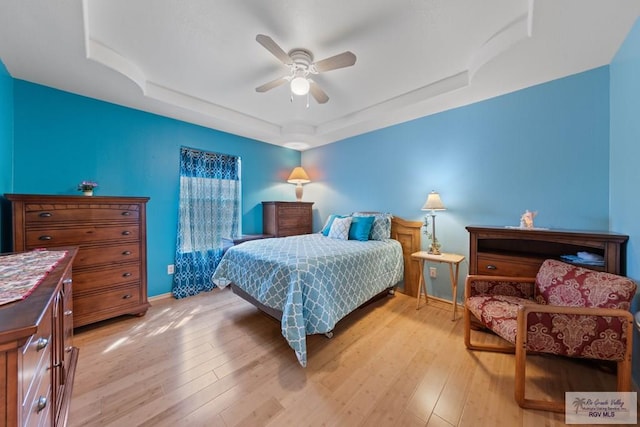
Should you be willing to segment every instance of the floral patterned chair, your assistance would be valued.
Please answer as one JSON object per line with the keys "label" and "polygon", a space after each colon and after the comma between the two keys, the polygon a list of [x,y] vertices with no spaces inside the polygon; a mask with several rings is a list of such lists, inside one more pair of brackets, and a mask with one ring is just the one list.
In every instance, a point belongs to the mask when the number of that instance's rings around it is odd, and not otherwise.
{"label": "floral patterned chair", "polygon": [[[636,284],[628,278],[608,273],[595,271],[554,260],[545,260],[534,278],[469,275],[465,284],[465,309],[464,313],[465,343],[467,349],[506,352],[516,352],[515,398],[520,407],[565,412],[564,402],[525,399],[526,352],[544,353],[571,357],[604,360],[617,362],[617,391],[631,391],[631,363],[633,324],[633,317],[629,310],[631,301],[636,291]],[[504,345],[475,344],[471,342],[472,322],[481,324],[509,342]]]}

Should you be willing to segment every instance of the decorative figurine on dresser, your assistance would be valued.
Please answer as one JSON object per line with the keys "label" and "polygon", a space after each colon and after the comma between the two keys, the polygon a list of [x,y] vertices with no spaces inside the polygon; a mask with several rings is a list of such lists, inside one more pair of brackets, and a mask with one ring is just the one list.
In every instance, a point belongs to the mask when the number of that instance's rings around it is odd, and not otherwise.
{"label": "decorative figurine on dresser", "polygon": [[13,250],[17,251],[73,245],[80,247],[73,266],[74,286],[73,300],[74,314],[74,328],[125,314],[144,315],[149,307],[147,295],[146,236],[146,209],[147,197],[66,196],[6,194],[6,198],[11,201],[13,226]]}

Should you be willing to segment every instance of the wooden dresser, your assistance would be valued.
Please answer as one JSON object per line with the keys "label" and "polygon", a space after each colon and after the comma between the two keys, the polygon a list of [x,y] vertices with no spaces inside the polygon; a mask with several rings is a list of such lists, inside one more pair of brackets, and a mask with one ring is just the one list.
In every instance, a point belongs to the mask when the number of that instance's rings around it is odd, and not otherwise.
{"label": "wooden dresser", "polygon": [[12,202],[14,251],[22,251],[42,247],[51,247],[69,245],[80,246],[73,266],[74,282],[74,326],[78,327],[124,314],[144,315],[149,307],[147,296],[146,231],[146,204],[149,199],[144,197],[63,196],[6,194],[6,198]]}
{"label": "wooden dresser", "polygon": [[294,202],[266,201],[262,202],[263,212],[263,233],[277,237],[281,237],[304,234],[312,234],[312,208],[313,202]]}
{"label": "wooden dresser", "polygon": [[499,275],[506,276],[535,276],[542,262],[549,258],[561,260],[560,255],[575,255],[579,252],[589,252],[604,257],[604,266],[582,265],[587,268],[623,275],[625,274],[625,246],[628,236],[609,232],[535,229],[531,230],[514,228],[496,227],[468,226],[470,241],[469,274]]}
{"label": "wooden dresser", "polygon": [[43,282],[24,300],[16,301],[0,306],[0,426],[66,426],[79,350],[73,346],[72,276],[72,263],[76,254],[76,248],[59,248],[67,251],[65,258],[45,277]]}

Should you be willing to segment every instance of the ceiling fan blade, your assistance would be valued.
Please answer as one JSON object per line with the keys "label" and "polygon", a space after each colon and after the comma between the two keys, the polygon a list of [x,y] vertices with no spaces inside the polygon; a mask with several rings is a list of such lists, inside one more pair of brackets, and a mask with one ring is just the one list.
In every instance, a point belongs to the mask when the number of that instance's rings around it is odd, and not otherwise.
{"label": "ceiling fan blade", "polygon": [[277,58],[286,65],[291,65],[293,62],[291,58],[273,39],[268,36],[259,33],[256,37],[256,41],[259,43],[275,56]]}
{"label": "ceiling fan blade", "polygon": [[332,70],[346,67],[354,65],[356,61],[356,55],[349,51],[347,51],[342,53],[325,59],[314,63],[314,66],[317,72],[324,72]]}
{"label": "ceiling fan blade", "polygon": [[310,90],[309,90],[314,99],[320,104],[322,104],[326,103],[329,99],[328,95],[322,89],[318,84],[313,81],[314,80],[309,79],[310,86]]}
{"label": "ceiling fan blade", "polygon": [[289,78],[285,77],[281,77],[279,78],[274,80],[266,83],[256,88],[256,92],[265,92],[281,85],[287,82]]}

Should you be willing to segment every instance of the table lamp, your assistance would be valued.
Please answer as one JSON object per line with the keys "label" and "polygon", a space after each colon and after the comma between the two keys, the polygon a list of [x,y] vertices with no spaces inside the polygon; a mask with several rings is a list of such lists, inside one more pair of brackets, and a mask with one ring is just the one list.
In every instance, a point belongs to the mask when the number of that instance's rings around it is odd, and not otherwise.
{"label": "table lamp", "polygon": [[295,195],[296,193],[296,199],[298,202],[302,200],[303,190],[302,184],[309,183],[310,180],[306,172],[303,168],[299,166],[300,167],[295,167],[288,178],[287,182],[291,183],[296,184]]}
{"label": "table lamp", "polygon": [[[431,244],[429,248],[428,253],[436,255],[440,255],[440,245],[436,238],[435,223],[435,211],[442,211],[446,210],[445,206],[444,206],[440,197],[439,193],[433,191],[428,194],[427,200],[421,210],[426,211],[431,211],[430,215],[432,224],[432,231],[430,237],[428,231],[426,231],[427,236],[431,238]],[[428,228],[428,221],[425,216],[425,224]]]}

